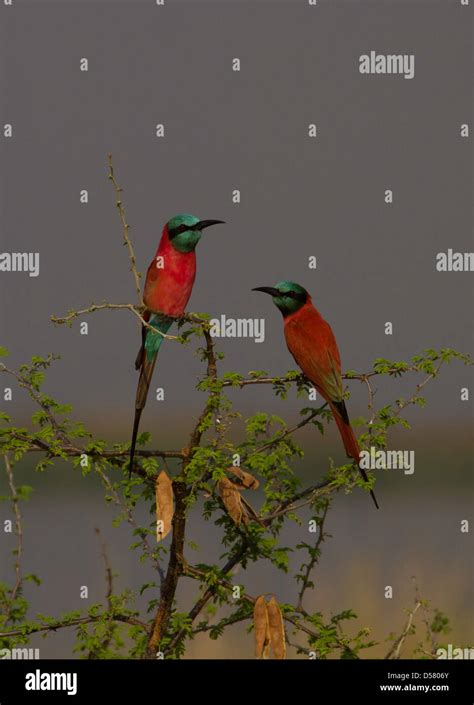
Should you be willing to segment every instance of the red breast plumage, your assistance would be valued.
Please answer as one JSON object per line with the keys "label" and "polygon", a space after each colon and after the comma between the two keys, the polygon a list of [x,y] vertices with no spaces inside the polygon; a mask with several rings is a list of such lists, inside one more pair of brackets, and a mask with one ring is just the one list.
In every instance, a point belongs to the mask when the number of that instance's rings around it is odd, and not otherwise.
{"label": "red breast plumage", "polygon": [[196,255],[195,250],[188,252],[181,252],[175,249],[169,237],[167,226],[165,224],[160,242],[154,257],[148,268],[144,288],[144,302],[149,312],[162,313],[174,317],[183,315],[191,295],[196,275]]}
{"label": "red breast plumage", "polygon": [[148,268],[144,288],[144,301],[146,308],[143,314],[144,319],[154,330],[142,325],[142,342],[135,364],[140,373],[135,402],[135,413],[130,453],[129,476],[132,471],[140,417],[145,406],[158,351],[167,332],[175,319],[183,315],[191,295],[196,273],[196,259],[195,248],[201,237],[203,229],[224,221],[212,220],[200,220],[195,216],[186,214],[175,216],[164,226],[159,244],[154,257]]}

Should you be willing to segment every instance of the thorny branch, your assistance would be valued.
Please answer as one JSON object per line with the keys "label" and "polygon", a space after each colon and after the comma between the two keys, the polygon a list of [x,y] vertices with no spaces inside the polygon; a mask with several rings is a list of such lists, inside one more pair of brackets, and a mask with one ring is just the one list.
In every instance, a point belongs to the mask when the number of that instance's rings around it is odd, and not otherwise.
{"label": "thorny branch", "polygon": [[153,326],[143,318],[142,313],[145,309],[140,306],[136,306],[132,304],[117,304],[103,301],[101,304],[92,304],[84,309],[76,310],[72,310],[66,315],[61,317],[55,316],[51,316],[51,321],[58,325],[70,323],[75,319],[83,315],[106,309],[130,310],[138,319],[143,326],[155,333],[159,333],[163,338],[170,340],[179,340],[179,337],[163,333]]}
{"label": "thorny branch", "polygon": [[[191,609],[188,614],[188,618],[192,624],[196,618],[215,594],[216,590],[216,586],[209,586],[204,592]],[[245,557],[249,547],[245,541],[227,561],[221,570],[222,575],[228,575]],[[186,631],[181,628],[173,637],[168,647],[169,652],[172,652],[183,638],[185,637]],[[192,571],[188,565],[186,569],[191,570],[190,576],[193,577]]]}
{"label": "thorny branch", "polygon": [[[101,543],[101,556],[104,563],[106,582],[106,599],[109,613],[113,613],[113,574],[105,542],[101,540],[101,534],[100,529],[96,526],[95,532]],[[110,644],[113,636],[114,628],[113,620],[111,617],[108,621],[107,630],[101,645],[103,650],[106,650]],[[97,651],[93,647],[89,652],[88,658],[93,659],[97,657]]]}
{"label": "thorny branch", "polygon": [[[225,387],[232,386],[242,388],[251,385],[272,385],[284,383],[300,383],[308,381],[303,373],[295,374],[291,372],[291,376],[286,376],[252,377],[235,380],[224,380],[222,386]],[[342,374],[342,378],[364,382],[368,379],[382,375],[377,371],[372,371],[368,373],[348,373]],[[418,371],[416,365],[411,365],[406,368],[405,372],[413,372]],[[391,368],[386,374],[390,375],[400,372],[395,368]]]}
{"label": "thorny branch", "polygon": [[143,534],[134,518],[133,513],[129,506],[121,498],[110,479],[103,469],[97,466],[96,470],[101,478],[104,485],[110,493],[115,505],[122,509],[126,516],[128,522],[137,532],[140,538],[144,551],[148,556],[154,565],[162,581],[164,580],[164,572],[158,560],[154,555],[154,552],[148,540],[147,536]]}
{"label": "thorny branch", "polygon": [[[111,600],[113,593],[113,574],[109,558],[108,556],[106,544],[101,540],[101,555],[104,563],[107,589],[106,594],[106,598],[108,605],[110,611],[112,609]],[[101,539],[101,535],[100,529],[96,526],[95,531],[96,535]]]}
{"label": "thorny branch", "polygon": [[[0,363],[0,371],[10,375],[14,377],[20,387],[26,389],[32,399],[40,408],[45,414],[48,420],[55,432],[58,440],[59,440],[66,446],[70,445],[70,441],[64,433],[59,424],[51,408],[51,406],[41,395],[28,380],[25,376],[18,372],[7,367],[4,363]],[[37,441],[37,445],[41,445],[41,440]]]}
{"label": "thorny branch", "polygon": [[395,418],[396,417],[400,416],[403,410],[409,406],[415,404],[418,397],[419,392],[433,379],[438,375],[441,368],[443,364],[443,360],[441,360],[432,373],[428,374],[426,378],[416,385],[416,390],[414,394],[407,400],[399,402],[398,408],[399,407],[395,414]]}
{"label": "thorny branch", "polygon": [[422,602],[418,599],[417,599],[414,606],[412,610],[409,611],[406,623],[402,632],[398,638],[396,639],[391,648],[387,654],[385,658],[388,659],[398,659],[400,656],[400,652],[404,642],[407,637],[411,632],[414,617],[419,608],[422,606]]}
{"label": "thorny branch", "polygon": [[[182,337],[164,333],[147,321],[142,315],[145,310],[145,306],[138,306],[126,303],[114,303],[103,301],[99,304],[93,303],[87,307],[77,310],[69,309],[68,315],[60,316],[51,315],[50,320],[57,325],[69,324],[77,318],[84,315],[107,309],[116,310],[128,310],[132,312],[143,326],[156,334],[161,335],[164,339],[173,341],[182,342]],[[186,323],[193,323],[202,325],[204,327],[209,325],[207,320],[194,313],[189,313],[175,319],[178,324]]]}
{"label": "thorny branch", "polygon": [[114,186],[116,198],[116,205],[123,228],[124,243],[128,249],[131,266],[131,270],[134,278],[136,291],[140,307],[143,306],[143,302],[140,282],[141,274],[138,272],[136,264],[136,259],[133,246],[129,236],[130,226],[127,221],[121,195],[123,190],[119,185],[115,177],[114,171],[112,154],[108,154],[108,162],[109,170],[108,177]]}
{"label": "thorny branch", "polygon": [[302,576],[301,587],[298,594],[297,611],[303,610],[303,601],[305,593],[310,586],[310,579],[311,573],[319,558],[319,550],[321,545],[325,538],[324,525],[330,504],[329,500],[326,500],[324,507],[323,512],[318,522],[318,527],[319,531],[313,550],[313,555],[309,558],[308,562],[305,566],[304,572]]}
{"label": "thorny branch", "polygon": [[15,575],[15,582],[10,595],[11,607],[7,615],[6,622],[10,617],[13,604],[22,587],[22,570],[21,566],[23,549],[23,538],[22,517],[19,499],[14,479],[13,471],[8,454],[4,454],[4,462],[9,486],[11,494],[11,498],[13,509],[15,516],[15,532],[17,539],[17,547],[15,551],[15,561],[14,565]]}
{"label": "thorny branch", "polygon": [[[128,614],[112,613],[101,613],[103,614],[92,615],[64,620],[59,620],[45,624],[41,624],[28,628],[28,634],[32,634],[42,632],[54,632],[62,628],[78,626],[103,620],[106,617],[118,622],[123,622],[134,626],[138,626],[147,631],[148,625],[140,620]],[[14,637],[19,636],[25,636],[25,629],[19,628],[4,632],[0,632],[0,638]]]}
{"label": "thorny branch", "polygon": [[270,449],[291,435],[296,431],[302,428],[313,421],[313,419],[319,415],[322,409],[326,408],[326,403],[323,406],[310,412],[307,416],[295,425],[287,429],[272,440],[257,448],[249,455],[242,458],[243,463],[255,455]]}

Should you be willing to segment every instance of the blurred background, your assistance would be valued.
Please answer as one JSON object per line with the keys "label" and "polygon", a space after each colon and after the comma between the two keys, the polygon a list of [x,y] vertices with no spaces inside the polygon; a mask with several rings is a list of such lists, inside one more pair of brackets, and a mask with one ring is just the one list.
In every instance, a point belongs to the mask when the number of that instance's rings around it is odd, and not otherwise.
{"label": "blurred background", "polygon": [[[436,272],[437,252],[472,250],[472,152],[469,139],[460,138],[461,123],[470,123],[472,107],[470,7],[442,1],[320,1],[315,8],[304,2],[175,2],[159,7],[148,1],[54,2],[35,0],[1,8],[0,124],[13,124],[13,137],[0,140],[0,251],[40,253],[40,275],[0,273],[0,343],[10,349],[10,367],[51,351],[62,356],[49,372],[45,390],[60,401],[73,404],[75,418],[112,443],[129,439],[137,379],[133,365],[140,340],[136,320],[125,311],[98,312],[87,318],[89,333],[81,336],[79,326],[54,328],[49,316],[102,301],[134,302],[134,289],[107,171],[107,153],[112,151],[140,270],[145,271],[156,249],[163,223],[180,211],[225,220],[227,225],[206,231],[198,248],[198,274],[189,309],[217,316],[265,318],[265,342],[227,338],[217,343],[226,356],[221,370],[265,369],[276,375],[294,367],[284,343],[280,316],[269,300],[250,289],[286,278],[303,284],[336,333],[344,367],[367,372],[375,358],[406,359],[427,347],[472,351],[472,288],[468,273]],[[395,470],[380,473],[376,491],[382,509],[376,513],[364,492],[337,497],[326,524],[329,534],[306,607],[328,615],[352,607],[359,617],[352,630],[367,626],[377,641],[402,628],[413,599],[413,575],[423,596],[449,615],[454,632],[445,639],[457,647],[472,643],[473,556],[471,534],[460,533],[460,521],[472,518],[472,403],[461,399],[461,389],[473,386],[470,369],[454,362],[426,388],[427,408],[407,411],[413,430],[390,436],[391,447],[415,451],[416,467],[412,477]],[[33,613],[53,614],[88,607],[79,596],[80,585],[89,586],[89,604],[105,599],[106,585],[95,527],[100,527],[120,589],[135,588],[153,577],[128,549],[131,541],[127,527],[111,528],[115,510],[105,505],[99,483],[62,463],[37,476],[27,460],[15,467],[16,482],[34,485],[34,496],[24,508],[25,568],[41,575],[42,587],[28,589]],[[162,346],[154,384],[165,388],[165,402],[149,402],[140,428],[151,431],[159,447],[182,447],[204,400],[194,388],[203,368],[190,348],[170,343]],[[309,428],[298,433],[307,457],[295,467],[307,484],[325,473],[328,455],[342,463],[340,442],[332,428],[324,438]],[[187,657],[233,658],[253,656],[252,637],[236,624],[217,643],[204,636],[191,643]],[[415,54],[415,78],[359,75],[359,55],[371,52]],[[265,386],[231,392],[237,407],[247,415],[267,409],[296,422],[302,400],[277,401]],[[239,577],[252,595],[273,590],[281,602],[293,600],[297,590],[293,579],[260,562]],[[188,560],[217,562],[222,550],[220,530],[203,522],[196,506],[190,520],[190,537],[201,546]],[[45,640],[31,639],[45,657],[70,657],[75,634],[64,629]],[[410,392],[419,379],[377,381],[378,407]],[[18,424],[28,424],[32,408],[25,393],[15,388],[13,400],[2,405]],[[15,538],[5,533],[0,540],[0,580],[12,579],[11,554]],[[366,389],[353,381],[348,411],[353,418],[366,413]],[[185,580],[179,597],[182,611],[193,604],[197,585]],[[284,544],[301,541],[301,530],[292,525],[281,538]],[[8,505],[1,503],[0,522],[11,517]],[[369,654],[383,656],[390,646],[383,643]],[[384,190],[393,189],[394,203],[384,204]],[[317,124],[317,138],[308,138],[308,124]],[[393,600],[384,599],[385,585],[393,586]],[[156,138],[156,124],[164,124],[165,138]],[[232,71],[232,59],[241,58],[241,72]],[[308,269],[308,257],[317,256],[317,270]],[[231,203],[234,189],[241,191],[241,203]],[[80,59],[88,58],[89,71],[80,72]],[[147,508],[139,507],[138,520],[147,521]],[[394,324],[391,337],[383,332],[387,320]],[[79,203],[82,189],[88,190],[88,204]],[[0,494],[7,487],[1,473]]]}

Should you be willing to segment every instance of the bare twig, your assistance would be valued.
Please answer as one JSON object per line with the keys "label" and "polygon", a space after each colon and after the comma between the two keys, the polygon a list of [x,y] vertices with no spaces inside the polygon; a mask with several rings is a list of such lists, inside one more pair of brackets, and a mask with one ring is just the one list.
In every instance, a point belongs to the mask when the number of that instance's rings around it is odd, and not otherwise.
{"label": "bare twig", "polygon": [[414,617],[416,613],[422,604],[422,602],[418,599],[416,599],[414,608],[408,612],[407,620],[403,630],[399,637],[396,639],[391,648],[385,657],[385,659],[398,659],[400,656],[400,652],[404,642],[406,638],[411,632]]}
{"label": "bare twig", "polygon": [[141,307],[143,304],[140,281],[141,275],[138,271],[136,265],[136,259],[133,246],[129,236],[130,226],[127,221],[125,212],[122,201],[122,195],[123,190],[119,185],[116,180],[114,173],[112,154],[108,154],[108,162],[109,170],[108,177],[114,186],[116,198],[116,205],[123,228],[124,243],[128,249],[131,266],[130,268],[133,274],[137,296]]}
{"label": "bare twig", "polygon": [[116,304],[108,302],[103,302],[100,304],[92,304],[86,308],[78,310],[72,310],[65,316],[61,317],[55,316],[51,316],[51,321],[55,324],[61,325],[72,321],[78,317],[87,314],[92,313],[96,311],[108,309],[119,310],[130,310],[139,320],[142,325],[154,333],[157,333],[167,340],[180,340],[179,336],[175,336],[164,333],[144,319],[142,315],[143,308],[132,304]]}
{"label": "bare twig", "polygon": [[[205,406],[196,423],[191,435],[190,442],[187,451],[189,455],[194,448],[198,447],[202,438],[203,433],[202,426],[203,422],[214,407],[214,402],[219,392],[211,392],[208,396]],[[207,378],[214,381],[217,377],[217,365],[213,340],[208,329],[203,326],[203,333],[205,340],[206,346],[204,354],[207,360]]]}

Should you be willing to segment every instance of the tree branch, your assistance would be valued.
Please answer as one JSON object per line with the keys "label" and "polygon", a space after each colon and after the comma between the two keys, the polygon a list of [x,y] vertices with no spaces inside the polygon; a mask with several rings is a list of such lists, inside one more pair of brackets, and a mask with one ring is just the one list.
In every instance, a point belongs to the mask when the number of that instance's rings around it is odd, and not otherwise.
{"label": "tree branch", "polygon": [[[188,616],[192,623],[208,601],[212,598],[216,590],[216,586],[211,586],[195,604]],[[318,638],[318,634],[301,622],[299,617],[295,617],[285,612],[282,615],[283,620],[294,626],[297,630],[305,633],[313,638]],[[187,564],[183,574],[194,579],[201,580],[206,579],[206,573],[201,570]],[[243,559],[246,549],[242,552],[229,560],[222,570],[224,574],[228,573],[233,567]],[[185,634],[185,630],[180,630],[174,637],[166,649],[170,652],[174,649]],[[235,585],[227,580],[212,576],[216,584],[230,591],[234,589]],[[245,593],[238,599],[253,605],[257,598]],[[342,648],[346,647],[343,641],[337,639],[338,645]],[[304,610],[300,610],[301,615],[304,619],[307,616]],[[196,631],[206,631],[203,628]],[[242,621],[243,618],[238,620],[233,621]],[[228,623],[233,623],[230,619]]]}
{"label": "tree branch", "polygon": [[398,659],[400,656],[400,652],[404,642],[406,638],[411,632],[412,625],[414,617],[419,608],[421,607],[422,603],[419,599],[416,599],[414,608],[410,611],[409,611],[407,620],[404,628],[401,634],[395,641],[391,648],[385,657],[385,659]]}
{"label": "tree branch", "polygon": [[[156,658],[157,647],[167,629],[178,581],[183,572],[184,558],[184,546],[186,523],[187,499],[191,490],[182,482],[176,480],[173,484],[175,503],[175,510],[173,518],[173,533],[167,574],[162,584],[161,596],[147,648],[147,658]],[[194,449],[199,446],[203,433],[202,425],[204,420],[214,407],[217,392],[211,391],[207,398],[204,408],[191,434],[189,446],[183,450],[185,455],[182,473],[184,479],[186,475],[186,469],[191,459]],[[217,364],[214,349],[214,344],[207,325],[203,325],[202,329],[206,344],[205,355],[207,362],[207,377],[212,380],[217,379]]]}
{"label": "tree branch", "polygon": [[174,482],[175,510],[172,523],[173,531],[170,555],[166,576],[162,583],[160,600],[147,645],[147,658],[152,659],[156,658],[159,644],[167,629],[177,586],[179,578],[182,572],[182,567],[186,520],[186,500],[188,492],[183,482]]}
{"label": "tree branch", "polygon": [[314,410],[294,426],[287,429],[274,439],[257,448],[250,454],[242,459],[243,463],[253,456],[271,448],[276,445],[296,431],[302,428],[312,421],[327,405],[326,402],[324,405]]}
{"label": "tree branch", "polygon": [[134,626],[139,626],[148,632],[149,625],[130,615],[112,614],[104,613],[99,615],[89,616],[77,618],[65,621],[58,620],[49,624],[42,624],[25,629],[21,628],[16,629],[5,632],[0,632],[0,638],[23,636],[41,632],[56,631],[63,628],[97,622],[107,617],[114,621],[127,623]]}
{"label": "tree branch", "polygon": [[[99,451],[88,451],[85,449],[70,445],[61,447],[61,453],[69,457],[77,457],[85,454],[92,458],[118,459],[122,458],[129,459],[129,450],[120,450],[106,449]],[[31,447],[27,448],[28,452],[45,452],[51,457],[61,457],[61,454],[53,449],[50,445],[39,439],[16,432],[12,432],[8,431],[10,438],[31,444]],[[155,450],[136,450],[134,455],[146,458],[152,457],[171,458],[176,458],[181,459],[185,457],[183,451],[154,449]],[[147,475],[143,473],[144,478]]]}
{"label": "tree branch", "polygon": [[10,618],[14,602],[20,591],[22,586],[22,572],[21,565],[23,549],[23,539],[22,516],[20,507],[20,503],[14,479],[13,470],[8,455],[5,453],[3,457],[9,486],[11,492],[12,502],[15,518],[15,533],[17,537],[17,544],[14,568],[15,572],[15,583],[10,595],[10,600],[12,604],[7,612],[6,621]]}
{"label": "tree branch", "polygon": [[25,378],[25,376],[9,368],[1,362],[0,367],[0,371],[13,376],[16,380],[19,386],[27,390],[29,395],[38,406],[42,409],[55,432],[58,439],[63,443],[67,445],[70,444],[70,441],[64,432],[60,427],[58,422],[52,411],[50,406],[41,395],[39,391]]}
{"label": "tree branch", "polygon": [[101,544],[101,556],[104,563],[105,572],[107,589],[106,594],[106,599],[108,604],[109,610],[112,610],[111,599],[113,592],[113,574],[108,556],[106,544],[101,539],[101,534],[100,529],[96,526],[95,532],[99,539]]}
{"label": "tree branch", "polygon": [[[100,541],[101,547],[101,556],[103,560],[105,569],[106,585],[107,586],[106,595],[107,605],[110,613],[113,613],[113,602],[112,598],[113,594],[113,574],[108,556],[106,544],[101,539],[101,534],[100,529],[96,526],[95,532]],[[105,651],[109,646],[113,636],[114,630],[113,620],[110,619],[101,644],[101,649]],[[98,648],[92,648],[89,652],[88,659],[93,659],[98,657]]]}
{"label": "tree branch", "polygon": [[135,315],[143,326],[155,333],[159,333],[164,339],[179,341],[180,337],[164,333],[144,319],[142,315],[143,307],[136,306],[132,304],[118,304],[107,302],[103,302],[100,304],[92,304],[86,308],[78,310],[70,310],[68,314],[62,317],[52,315],[50,318],[53,323],[59,325],[66,324],[81,316],[101,310],[109,309],[116,310],[129,310]]}
{"label": "tree branch", "polygon": [[155,566],[162,582],[165,578],[163,570],[150,545],[147,536],[141,533],[130,508],[127,504],[123,502],[112,483],[110,479],[103,469],[96,465],[96,471],[101,478],[105,486],[109,491],[115,504],[125,512],[128,522],[137,532],[140,538],[144,551]]}
{"label": "tree branch", "polygon": [[138,301],[140,306],[143,306],[143,302],[140,283],[141,273],[137,272],[136,259],[133,246],[129,236],[130,225],[127,222],[126,216],[122,201],[122,195],[123,190],[117,183],[114,173],[112,154],[109,153],[108,158],[108,162],[109,170],[108,177],[114,186],[116,198],[116,205],[123,228],[124,243],[128,249],[131,266],[130,268],[133,274]]}
{"label": "tree branch", "polygon": [[[188,617],[191,623],[195,620],[205,606],[214,595],[216,590],[216,586],[210,586],[205,591],[201,597],[196,602],[189,612]],[[220,571],[223,575],[227,575],[230,571],[242,561],[246,554],[248,549],[248,545],[244,540],[244,542],[235,553],[234,555],[230,557],[226,563]],[[183,638],[187,634],[185,630],[181,628],[174,636],[167,647],[167,652],[172,652]],[[188,571],[191,566],[187,566]]]}
{"label": "tree branch", "polygon": [[319,532],[313,550],[313,555],[310,556],[310,559],[306,565],[302,578],[302,582],[300,590],[298,594],[297,611],[303,611],[303,601],[306,590],[310,587],[310,576],[313,569],[319,559],[319,555],[318,553],[321,545],[324,540],[326,535],[324,532],[324,525],[327,515],[330,503],[330,501],[326,500],[323,511],[318,524]]}
{"label": "tree branch", "polygon": [[[273,376],[249,378],[243,378],[239,380],[224,380],[222,386],[224,387],[233,386],[242,388],[246,386],[254,385],[279,384],[286,383],[290,384],[306,382],[311,385],[311,381],[302,373],[296,373],[293,371],[283,376]],[[343,379],[365,382],[366,380],[376,376],[380,376],[382,373],[374,370],[368,373],[344,373],[341,375]],[[382,374],[394,375],[400,372],[397,368],[393,368]],[[414,372],[419,371],[415,364],[406,368],[405,372]]]}

